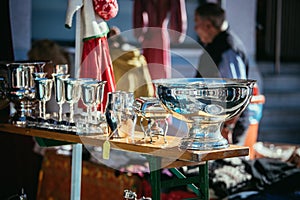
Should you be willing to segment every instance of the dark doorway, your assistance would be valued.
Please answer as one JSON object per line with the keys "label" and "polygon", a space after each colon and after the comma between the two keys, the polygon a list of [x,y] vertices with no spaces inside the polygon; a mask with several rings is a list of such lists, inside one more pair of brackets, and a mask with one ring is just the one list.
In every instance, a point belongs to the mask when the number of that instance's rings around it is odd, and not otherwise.
{"label": "dark doorway", "polygon": [[[257,60],[274,60],[276,39],[276,22],[277,0],[258,0],[257,3]],[[299,37],[300,33],[300,28],[299,24],[300,16],[300,0],[287,0],[289,1],[282,0],[282,17],[281,40],[281,61],[300,61],[300,41]]]}

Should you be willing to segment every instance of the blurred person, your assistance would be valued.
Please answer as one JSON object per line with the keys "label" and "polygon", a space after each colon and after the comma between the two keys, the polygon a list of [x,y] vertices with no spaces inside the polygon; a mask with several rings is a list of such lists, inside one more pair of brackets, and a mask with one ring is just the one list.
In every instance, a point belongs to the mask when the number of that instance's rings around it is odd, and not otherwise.
{"label": "blurred person", "polygon": [[52,73],[54,73],[54,69],[55,65],[62,64],[68,64],[69,68],[70,66],[70,59],[68,54],[59,44],[54,41],[47,39],[40,39],[42,40],[38,40],[33,43],[31,48],[28,53],[28,59],[31,60],[38,60],[51,61],[51,63],[47,63],[44,67],[44,72],[48,73],[47,74],[47,77],[50,78],[52,77]]}
{"label": "blurred person", "polygon": [[[68,70],[69,72],[71,67],[70,65],[70,61],[68,53],[57,43],[54,41],[47,39],[41,39],[43,40],[38,40],[33,43],[31,48],[28,53],[28,59],[31,60],[40,60],[51,61],[46,64],[43,71],[47,73],[47,78],[52,78],[52,73],[56,72],[55,71],[55,66],[59,64],[68,64],[69,69]],[[54,92],[52,92],[50,101],[47,102],[47,106],[46,108],[48,113],[57,112],[58,112],[58,106],[55,100],[55,96]],[[69,105],[65,104],[63,104],[63,112],[67,111],[69,107]]]}
{"label": "blurred person", "polygon": [[[195,30],[205,51],[200,58],[196,77],[211,78],[224,78],[245,79],[247,78],[248,64],[245,48],[239,38],[231,32],[230,32],[228,24],[226,20],[225,12],[219,5],[212,3],[206,3],[195,9]],[[229,140],[230,143],[234,143],[243,144],[248,127],[250,123],[249,121],[247,108],[241,115],[224,123],[224,126],[222,131],[222,135]]]}
{"label": "blurred person", "polygon": [[142,43],[143,55],[145,56],[152,79],[167,78],[171,78],[171,68],[170,47],[170,43],[180,43],[184,41],[187,27],[187,20],[185,4],[185,0],[134,0],[134,7],[133,20],[134,36]]}

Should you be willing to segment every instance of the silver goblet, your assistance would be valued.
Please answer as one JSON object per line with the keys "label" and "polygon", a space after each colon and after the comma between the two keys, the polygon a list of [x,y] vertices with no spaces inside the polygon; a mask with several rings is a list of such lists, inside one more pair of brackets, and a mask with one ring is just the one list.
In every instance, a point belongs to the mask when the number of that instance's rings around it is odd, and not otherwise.
{"label": "silver goblet", "polygon": [[98,81],[98,83],[96,88],[95,99],[94,110],[97,114],[97,106],[102,103],[104,94],[105,83],[106,85],[107,81]]}
{"label": "silver goblet", "polygon": [[[94,113],[94,123],[93,125],[95,132],[100,133],[105,133],[107,129],[107,125],[105,116],[103,112],[102,107],[101,105],[103,101],[104,91],[105,85],[107,81],[96,81],[98,82],[96,88],[95,94]],[[98,112],[98,108],[100,107],[100,109]]]}
{"label": "silver goblet", "polygon": [[47,75],[47,73],[43,72],[34,72],[33,74],[32,72],[33,79],[40,78],[45,78]]}
{"label": "silver goblet", "polygon": [[95,89],[97,86],[97,82],[95,81],[86,81],[88,82],[83,82],[81,85],[82,93],[81,98],[84,105],[86,106],[87,110],[87,119],[86,123],[87,127],[87,131],[89,134],[90,130],[89,124],[92,122],[92,108],[95,103],[96,90]]}
{"label": "silver goblet", "polygon": [[201,150],[220,149],[228,147],[228,141],[222,137],[220,130],[223,122],[232,118],[242,112],[250,102],[253,87],[256,81],[252,80],[233,79],[201,78],[181,78],[177,79],[160,79],[154,81],[157,95],[167,111],[177,118],[185,121],[191,126],[187,137],[182,139],[179,146],[184,149]]}
{"label": "silver goblet", "polygon": [[54,81],[55,95],[55,99],[59,107],[58,120],[60,122],[62,122],[62,106],[65,101],[64,88],[64,80],[68,78],[71,75],[65,74],[52,74],[53,79]]}
{"label": "silver goblet", "polygon": [[[32,73],[32,75],[35,82],[36,79],[45,78],[47,74],[48,73],[41,72],[36,72]],[[39,105],[39,109],[40,107],[39,112],[39,117],[42,118],[41,107],[42,109],[42,101],[38,101]]]}
{"label": "silver goblet", "polygon": [[73,78],[67,78],[64,82],[65,90],[64,88],[66,102],[70,104],[70,116],[69,121],[70,123],[74,123],[74,104],[78,102],[80,98],[81,94],[80,85],[80,80]]}
{"label": "silver goblet", "polygon": [[39,116],[45,120],[46,118],[46,102],[49,101],[51,97],[51,93],[53,82],[51,79],[43,78],[36,78],[35,81],[35,98],[43,103],[43,107],[39,106],[40,113],[43,113]]}

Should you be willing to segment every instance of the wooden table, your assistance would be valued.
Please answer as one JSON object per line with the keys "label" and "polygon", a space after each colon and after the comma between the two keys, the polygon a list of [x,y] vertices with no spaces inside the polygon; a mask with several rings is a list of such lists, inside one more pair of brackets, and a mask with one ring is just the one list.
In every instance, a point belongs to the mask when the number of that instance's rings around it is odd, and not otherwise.
{"label": "wooden table", "polygon": [[[112,149],[123,151],[128,151],[142,154],[147,156],[151,172],[150,175],[152,190],[152,199],[156,200],[160,199],[160,195],[161,187],[165,187],[183,185],[188,185],[200,196],[204,199],[208,199],[208,168],[207,161],[227,158],[232,157],[247,156],[249,153],[249,148],[240,146],[232,145],[228,148],[220,150],[202,151],[180,150],[178,146],[180,138],[172,136],[167,136],[167,144],[164,143],[162,137],[158,139],[152,144],[142,139],[143,134],[137,131],[134,141],[126,138],[118,139],[113,139],[109,141]],[[60,133],[52,131],[28,128],[19,127],[9,124],[0,124],[0,131],[10,133],[56,140],[73,143],[72,162],[72,172],[71,195],[71,199],[74,200],[80,199],[82,150],[82,145],[102,146],[106,139],[106,136],[100,135],[75,135]],[[195,166],[195,165],[199,166],[199,176],[187,178],[176,169],[176,167],[189,166]],[[171,168],[171,171],[179,178],[175,180],[163,182],[160,179],[160,168]],[[195,183],[199,184],[198,188]]]}

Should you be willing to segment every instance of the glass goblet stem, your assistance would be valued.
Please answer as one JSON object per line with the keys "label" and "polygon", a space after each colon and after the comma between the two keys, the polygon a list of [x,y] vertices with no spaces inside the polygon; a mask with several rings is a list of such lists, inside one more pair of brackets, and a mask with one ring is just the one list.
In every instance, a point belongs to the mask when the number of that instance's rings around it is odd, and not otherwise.
{"label": "glass goblet stem", "polygon": [[72,103],[70,103],[70,123],[74,123],[74,104]]}
{"label": "glass goblet stem", "polygon": [[42,101],[43,103],[43,119],[46,119],[46,101]]}
{"label": "glass goblet stem", "polygon": [[94,107],[94,118],[96,122],[97,120],[97,104],[95,102]]}
{"label": "glass goblet stem", "polygon": [[92,108],[93,107],[89,106],[87,108],[88,119],[88,123],[90,123],[92,119]]}
{"label": "glass goblet stem", "polygon": [[62,120],[62,104],[59,104],[59,122],[63,121]]}
{"label": "glass goblet stem", "polygon": [[42,103],[43,102],[39,101],[39,117],[42,118],[42,112],[43,114],[42,107]]}

